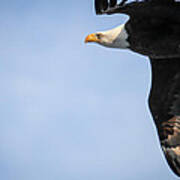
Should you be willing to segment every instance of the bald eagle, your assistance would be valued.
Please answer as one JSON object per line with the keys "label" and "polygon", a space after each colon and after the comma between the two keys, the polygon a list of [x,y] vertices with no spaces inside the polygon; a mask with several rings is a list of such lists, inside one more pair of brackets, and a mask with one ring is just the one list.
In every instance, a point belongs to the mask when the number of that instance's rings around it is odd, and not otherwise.
{"label": "bald eagle", "polygon": [[129,20],[124,24],[110,30],[91,34],[86,37],[85,42],[94,42],[107,47],[125,49],[129,49],[133,51],[149,57],[152,70],[152,82],[151,91],[149,97],[149,105],[158,133],[162,149],[169,165],[173,171],[178,176],[180,176],[180,2],[176,2],[175,0],[150,0],[127,2],[127,0],[123,0],[119,3],[115,0],[95,0],[95,6],[96,14],[108,14],[121,13],[129,15]]}

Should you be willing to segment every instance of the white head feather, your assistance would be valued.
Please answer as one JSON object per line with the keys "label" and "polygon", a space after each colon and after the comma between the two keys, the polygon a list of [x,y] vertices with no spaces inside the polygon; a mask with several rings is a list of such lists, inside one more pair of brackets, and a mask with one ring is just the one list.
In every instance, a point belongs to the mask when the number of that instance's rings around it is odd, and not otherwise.
{"label": "white head feather", "polygon": [[102,34],[101,41],[97,42],[100,44],[108,47],[116,48],[120,48],[125,49],[129,47],[130,45],[128,41],[127,42],[128,36],[128,34],[125,28],[125,24],[123,24],[113,29],[107,31],[101,32],[98,33]]}

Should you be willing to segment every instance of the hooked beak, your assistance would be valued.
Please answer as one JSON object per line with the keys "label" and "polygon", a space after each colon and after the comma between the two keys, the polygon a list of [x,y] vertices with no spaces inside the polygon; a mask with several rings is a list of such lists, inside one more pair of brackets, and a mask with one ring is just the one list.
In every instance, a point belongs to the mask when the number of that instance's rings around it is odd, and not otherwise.
{"label": "hooked beak", "polygon": [[99,40],[96,35],[95,33],[88,35],[85,39],[85,43],[94,42],[99,42]]}

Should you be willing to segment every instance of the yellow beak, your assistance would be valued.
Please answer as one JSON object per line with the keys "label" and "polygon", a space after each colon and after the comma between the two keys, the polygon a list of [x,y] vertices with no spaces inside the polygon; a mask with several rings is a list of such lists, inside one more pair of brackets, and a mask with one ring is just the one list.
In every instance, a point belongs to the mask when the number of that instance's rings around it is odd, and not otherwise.
{"label": "yellow beak", "polygon": [[94,42],[98,42],[99,40],[96,35],[95,33],[88,35],[85,39],[85,43]]}

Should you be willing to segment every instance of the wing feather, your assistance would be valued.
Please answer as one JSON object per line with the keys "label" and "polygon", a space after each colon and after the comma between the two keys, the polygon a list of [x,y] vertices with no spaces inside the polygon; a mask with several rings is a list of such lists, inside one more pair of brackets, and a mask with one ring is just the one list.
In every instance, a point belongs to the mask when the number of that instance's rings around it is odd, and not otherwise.
{"label": "wing feather", "polygon": [[149,98],[149,104],[151,112],[157,128],[160,140],[161,146],[169,165],[176,174],[180,177],[180,58],[176,58],[174,59],[151,59],[152,73],[152,85],[151,92]]}
{"label": "wing feather", "polygon": [[101,12],[107,9],[108,7],[108,0],[95,0],[95,6],[96,14],[103,14]]}
{"label": "wing feather", "polygon": [[[95,0],[95,6],[96,14],[109,14],[122,13],[130,15],[132,17],[137,16],[141,17],[142,16],[163,17],[173,16],[177,17],[180,13],[179,12],[180,7],[180,3],[175,1],[175,0],[135,0],[131,1],[125,0],[121,0],[118,4],[118,1],[116,0]],[[173,8],[175,9],[172,10],[172,7]],[[172,11],[168,11],[171,9]]]}

